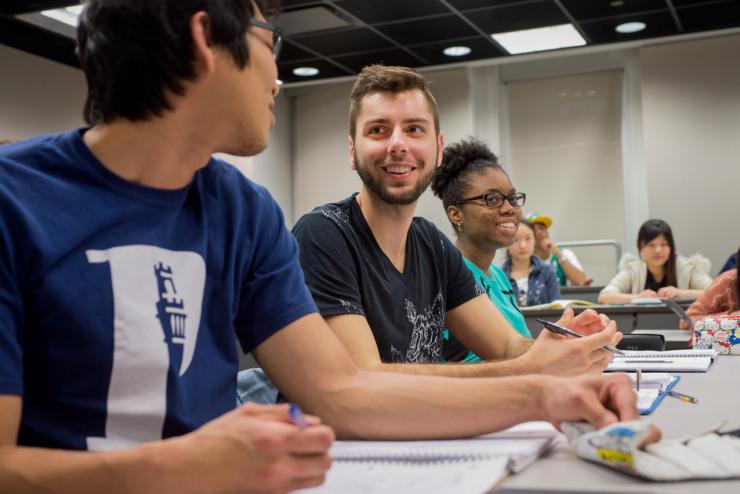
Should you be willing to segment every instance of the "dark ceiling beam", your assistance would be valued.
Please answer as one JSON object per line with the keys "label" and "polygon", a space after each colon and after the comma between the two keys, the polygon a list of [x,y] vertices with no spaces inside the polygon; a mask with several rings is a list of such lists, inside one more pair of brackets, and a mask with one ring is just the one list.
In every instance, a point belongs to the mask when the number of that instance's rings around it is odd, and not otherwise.
{"label": "dark ceiling beam", "polygon": [[592,40],[590,38],[580,25],[573,15],[567,10],[560,0],[553,0],[574,27],[583,38],[588,45],[592,44]]}
{"label": "dark ceiling beam", "polygon": [[675,7],[673,4],[672,0],[666,0],[667,4],[678,30],[681,32],[685,31],[684,30],[682,23],[678,15]]}
{"label": "dark ceiling beam", "polygon": [[78,5],[81,2],[74,0],[3,0],[0,4],[0,13],[8,15],[15,15],[46,10]]}
{"label": "dark ceiling beam", "polygon": [[0,43],[17,49],[74,67],[79,68],[79,62],[75,52],[75,41],[64,36],[21,21],[12,17],[0,15]]}

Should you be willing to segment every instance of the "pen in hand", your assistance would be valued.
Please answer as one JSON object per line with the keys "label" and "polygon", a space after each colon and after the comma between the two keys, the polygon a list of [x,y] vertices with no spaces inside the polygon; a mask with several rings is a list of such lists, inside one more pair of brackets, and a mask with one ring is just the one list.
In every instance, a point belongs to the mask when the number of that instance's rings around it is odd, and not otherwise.
{"label": "pen in hand", "polygon": [[[554,333],[558,334],[572,337],[577,338],[583,338],[584,336],[563,326],[547,321],[541,319],[537,319],[537,321],[543,324],[545,328]],[[601,347],[605,350],[621,356],[626,355],[622,351],[611,345],[604,345]]]}
{"label": "pen in hand", "polygon": [[299,406],[294,403],[290,403],[289,408],[289,412],[290,418],[294,425],[295,425],[301,429],[306,429],[309,425]]}

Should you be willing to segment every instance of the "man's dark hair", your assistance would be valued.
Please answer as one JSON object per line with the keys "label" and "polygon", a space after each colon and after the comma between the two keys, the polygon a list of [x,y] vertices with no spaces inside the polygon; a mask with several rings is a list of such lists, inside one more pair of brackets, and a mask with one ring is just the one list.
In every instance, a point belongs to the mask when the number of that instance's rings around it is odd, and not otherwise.
{"label": "man's dark hair", "polygon": [[676,249],[673,235],[670,226],[664,221],[660,219],[649,219],[643,223],[638,232],[637,242],[638,252],[647,244],[661,235],[665,237],[670,249],[670,253],[664,267],[665,275],[664,273],[665,286],[677,286],[676,259]]}
{"label": "man's dark hair", "polygon": [[464,196],[474,180],[486,169],[490,168],[505,172],[499,163],[497,156],[482,142],[474,138],[470,138],[450,145],[444,149],[442,160],[432,183],[431,187],[435,195],[442,199],[443,205],[446,211],[448,206],[456,201],[464,199]]}
{"label": "man's dark hair", "polygon": [[115,118],[122,117],[133,121],[150,119],[172,109],[171,102],[167,100],[167,92],[182,96],[185,91],[184,81],[195,79],[192,41],[190,31],[190,18],[200,10],[208,14],[210,43],[228,50],[239,69],[248,65],[249,55],[245,34],[254,15],[255,2],[263,13],[272,12],[277,8],[271,0],[207,0],[87,0],[79,22],[77,52],[89,86],[83,117],[91,125],[109,122]]}
{"label": "man's dark hair", "polygon": [[435,133],[439,133],[439,115],[438,104],[427,86],[427,82],[423,76],[412,68],[399,66],[388,66],[377,64],[364,67],[358,75],[355,81],[350,94],[349,129],[350,137],[355,138],[357,119],[361,110],[362,100],[366,95],[379,92],[397,94],[405,91],[420,90],[428,104],[434,120]]}

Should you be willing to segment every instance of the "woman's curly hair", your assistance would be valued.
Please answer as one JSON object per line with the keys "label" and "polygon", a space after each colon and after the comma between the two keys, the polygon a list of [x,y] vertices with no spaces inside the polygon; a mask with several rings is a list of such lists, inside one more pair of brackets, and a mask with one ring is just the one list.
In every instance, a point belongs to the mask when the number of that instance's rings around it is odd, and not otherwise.
{"label": "woman's curly hair", "polygon": [[445,210],[451,204],[458,200],[463,199],[463,195],[470,186],[474,175],[480,174],[484,169],[489,168],[503,171],[496,155],[481,141],[472,137],[450,145],[444,149],[442,160],[433,180],[431,187],[435,195],[442,199]]}

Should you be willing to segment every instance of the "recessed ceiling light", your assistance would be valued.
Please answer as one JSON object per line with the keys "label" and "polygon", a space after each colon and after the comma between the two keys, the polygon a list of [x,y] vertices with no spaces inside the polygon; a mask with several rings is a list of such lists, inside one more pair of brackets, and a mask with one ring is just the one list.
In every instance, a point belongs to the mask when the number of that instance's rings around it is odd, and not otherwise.
{"label": "recessed ceiling light", "polygon": [[280,79],[276,79],[276,84],[279,86],[281,86],[285,83]]}
{"label": "recessed ceiling light", "polygon": [[68,7],[50,10],[41,11],[41,14],[44,16],[74,27],[77,27],[79,22],[79,15],[81,14],[83,7],[82,5]]}
{"label": "recessed ceiling light", "polygon": [[586,41],[578,32],[572,24],[563,24],[554,26],[492,34],[493,39],[497,42],[510,54],[517,54],[557,49],[562,48],[586,45]]}
{"label": "recessed ceiling light", "polygon": [[317,75],[320,71],[314,67],[298,67],[292,70],[294,75],[304,77],[309,77]]}
{"label": "recessed ceiling light", "polygon": [[616,26],[615,31],[619,33],[626,34],[638,32],[643,30],[646,28],[646,24],[642,22],[626,22],[628,23],[623,23]]}
{"label": "recessed ceiling light", "polygon": [[624,1],[622,0],[612,0],[609,5],[612,7],[620,7],[624,5]]}
{"label": "recessed ceiling light", "polygon": [[458,57],[467,55],[471,53],[471,49],[466,46],[452,46],[444,49],[443,52],[445,55],[453,57]]}

